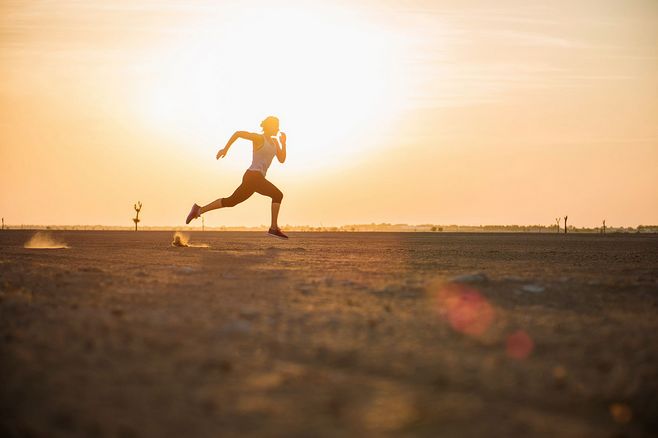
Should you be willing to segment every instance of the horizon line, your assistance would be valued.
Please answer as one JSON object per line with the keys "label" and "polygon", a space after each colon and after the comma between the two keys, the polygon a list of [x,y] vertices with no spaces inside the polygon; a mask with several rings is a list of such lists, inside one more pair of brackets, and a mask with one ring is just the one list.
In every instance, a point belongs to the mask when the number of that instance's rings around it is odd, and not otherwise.
{"label": "horizon line", "polygon": [[[294,231],[325,231],[329,230],[342,231],[375,231],[389,229],[399,231],[421,231],[440,232],[458,229],[491,229],[516,229],[520,231],[539,230],[548,230],[555,232],[556,224],[547,225],[541,224],[485,224],[475,225],[453,224],[436,224],[376,223],[372,223],[348,224],[333,226],[298,225],[286,224],[282,228]],[[107,230],[122,230],[135,231],[134,226],[126,225],[78,224],[10,224],[4,223],[2,230],[78,230],[82,231]],[[157,225],[139,226],[138,230],[147,231],[253,231],[267,230],[268,225],[262,224],[254,226],[234,225],[206,226],[172,225]],[[635,226],[615,226],[606,224],[606,229],[611,231],[616,230],[658,229],[658,224],[639,224]],[[568,225],[569,230],[593,231],[602,229],[601,225],[592,227]],[[564,231],[564,226],[560,224],[559,229]]]}

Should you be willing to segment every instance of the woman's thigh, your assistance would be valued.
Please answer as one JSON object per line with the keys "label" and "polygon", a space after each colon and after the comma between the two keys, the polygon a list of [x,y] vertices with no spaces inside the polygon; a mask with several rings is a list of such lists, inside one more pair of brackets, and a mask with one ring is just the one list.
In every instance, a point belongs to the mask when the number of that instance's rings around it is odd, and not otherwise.
{"label": "woman's thigh", "polygon": [[263,195],[272,198],[272,202],[279,203],[281,202],[283,197],[283,193],[272,183],[263,177],[257,184],[255,188],[255,192]]}
{"label": "woman's thigh", "polygon": [[245,178],[242,182],[240,186],[238,186],[231,196],[222,199],[222,207],[231,207],[243,202],[251,196],[254,192],[254,186],[253,182]]}

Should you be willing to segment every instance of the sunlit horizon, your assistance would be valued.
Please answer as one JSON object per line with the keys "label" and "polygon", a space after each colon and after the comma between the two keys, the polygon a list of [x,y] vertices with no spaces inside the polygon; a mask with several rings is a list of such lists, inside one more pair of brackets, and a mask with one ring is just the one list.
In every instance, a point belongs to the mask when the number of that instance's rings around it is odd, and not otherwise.
{"label": "sunlit horizon", "polygon": [[[281,224],[324,226],[377,223],[486,225],[490,224],[549,225],[566,214],[575,227],[597,227],[604,218],[612,227],[658,224],[658,54],[658,3],[651,1],[561,1],[552,5],[476,2],[422,1],[404,7],[392,2],[284,2],[280,4],[166,0],[134,2],[14,2],[0,6],[0,185],[0,215],[10,224],[130,226],[133,202],[143,201],[143,226],[181,226],[192,202],[206,203],[233,192],[250,161],[250,143],[238,140],[225,159],[215,161],[215,154],[236,130],[260,132],[259,122],[268,115],[277,115],[288,138],[288,158],[284,164],[273,163],[267,175],[285,194],[280,219]],[[205,226],[258,226],[268,222],[269,199],[256,195],[238,207],[207,213]]]}

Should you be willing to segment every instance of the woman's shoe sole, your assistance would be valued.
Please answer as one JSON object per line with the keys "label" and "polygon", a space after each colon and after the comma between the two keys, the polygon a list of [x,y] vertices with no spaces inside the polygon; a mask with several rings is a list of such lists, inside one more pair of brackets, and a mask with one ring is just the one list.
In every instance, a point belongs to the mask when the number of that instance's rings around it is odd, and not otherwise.
{"label": "woman's shoe sole", "polygon": [[268,235],[275,238],[282,240],[288,240],[288,237],[278,236],[278,235],[267,232],[267,236]]}

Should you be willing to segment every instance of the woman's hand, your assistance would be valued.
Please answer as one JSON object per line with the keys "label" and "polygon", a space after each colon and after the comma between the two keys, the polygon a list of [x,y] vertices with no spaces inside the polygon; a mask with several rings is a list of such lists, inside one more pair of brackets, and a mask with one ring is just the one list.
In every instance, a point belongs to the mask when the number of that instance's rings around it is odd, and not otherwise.
{"label": "woman's hand", "polygon": [[224,149],[220,149],[217,153],[216,158],[217,159],[225,157],[228,150],[226,148],[222,148]]}
{"label": "woman's hand", "polygon": [[282,132],[281,132],[279,137],[280,141],[280,147],[278,146],[279,142],[274,139],[275,140],[275,144],[277,144],[276,150],[276,154],[277,158],[280,163],[284,163],[286,158],[286,134]]}

